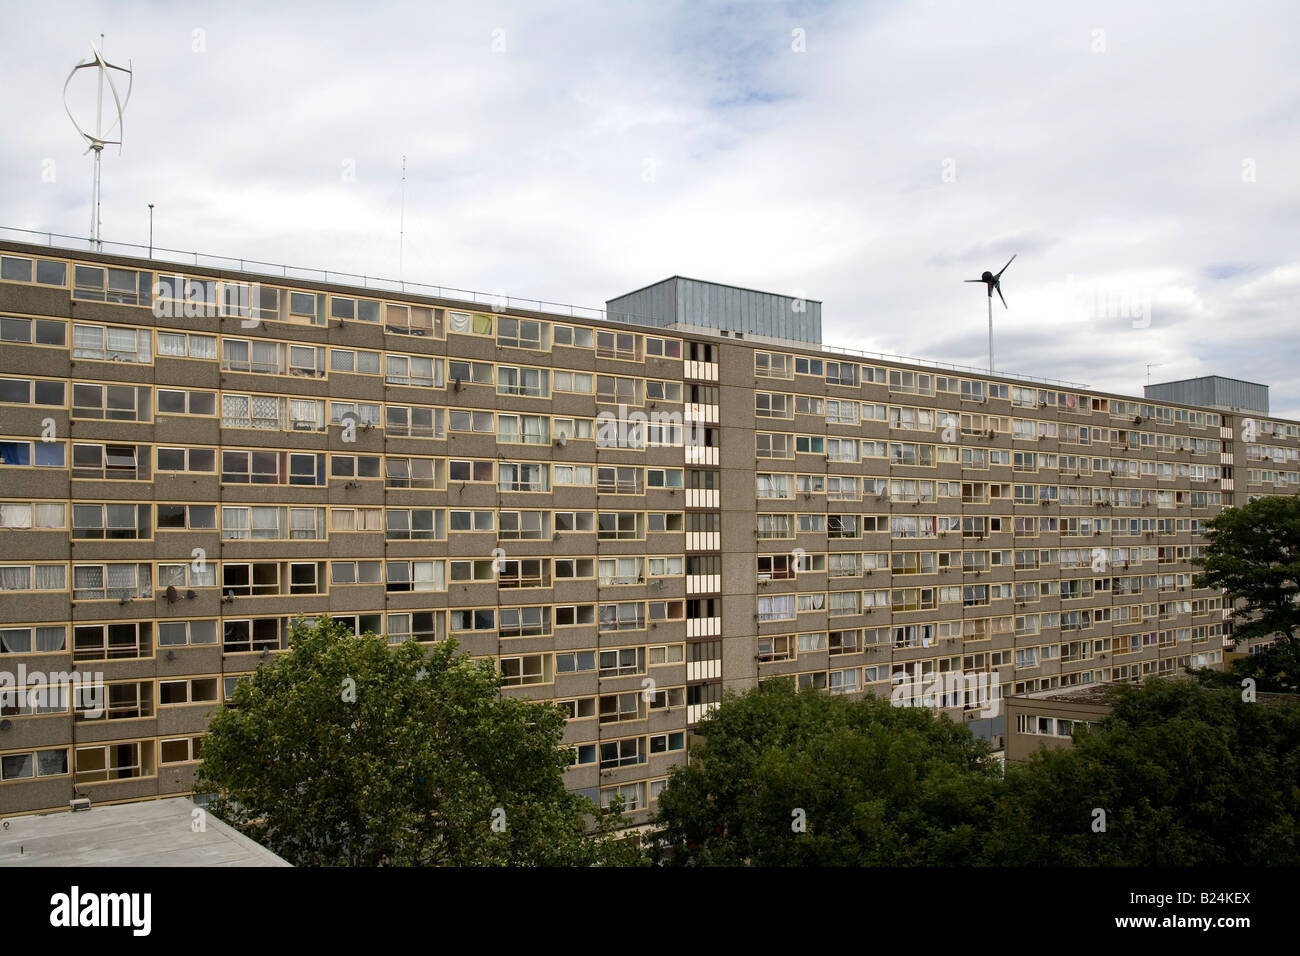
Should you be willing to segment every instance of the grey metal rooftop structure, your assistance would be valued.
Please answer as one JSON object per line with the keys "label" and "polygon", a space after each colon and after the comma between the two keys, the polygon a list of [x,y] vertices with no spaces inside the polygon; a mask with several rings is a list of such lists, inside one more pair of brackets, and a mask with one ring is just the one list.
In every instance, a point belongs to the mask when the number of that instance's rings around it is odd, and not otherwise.
{"label": "grey metal rooftop structure", "polygon": [[690,326],[821,345],[821,301],[758,291],[678,276],[674,276],[649,286],[607,301],[606,309],[609,320],[668,328]]}
{"label": "grey metal rooftop structure", "polygon": [[30,866],[35,867],[61,866],[72,867],[228,866],[285,867],[291,864],[204,811],[198,818],[193,812],[198,809],[188,797],[172,798],[94,807],[84,811],[70,811],[9,817],[0,833],[0,867]]}
{"label": "grey metal rooftop structure", "polygon": [[1229,411],[1244,410],[1267,414],[1269,410],[1268,386],[1227,377],[1213,375],[1189,379],[1147,385],[1144,392],[1145,398],[1216,408]]}

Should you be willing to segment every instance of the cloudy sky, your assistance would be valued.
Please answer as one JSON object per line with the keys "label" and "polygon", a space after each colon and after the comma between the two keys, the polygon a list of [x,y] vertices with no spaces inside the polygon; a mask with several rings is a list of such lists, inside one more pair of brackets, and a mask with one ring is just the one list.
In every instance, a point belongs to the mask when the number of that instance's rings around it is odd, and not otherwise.
{"label": "cloudy sky", "polygon": [[[1217,372],[1271,385],[1273,413],[1300,419],[1300,5],[1277,2],[858,2],[854,3],[532,2],[309,4],[67,3],[42,7],[41,16],[6,16],[0,46],[7,121],[0,147],[0,226],[87,235],[92,167],[63,108],[63,80],[102,31],[108,58],[135,66],[124,148],[104,153],[104,238],[146,244],[151,201],[158,246],[397,278],[402,155],[407,156],[404,279],[589,306],[674,273],[823,300],[826,343],[982,367],[988,362],[983,289],[961,283],[1018,256],[1003,280],[1010,311],[996,304],[996,367],[1140,395],[1150,362],[1152,382]],[[94,101],[90,82],[71,94],[77,110]]]}

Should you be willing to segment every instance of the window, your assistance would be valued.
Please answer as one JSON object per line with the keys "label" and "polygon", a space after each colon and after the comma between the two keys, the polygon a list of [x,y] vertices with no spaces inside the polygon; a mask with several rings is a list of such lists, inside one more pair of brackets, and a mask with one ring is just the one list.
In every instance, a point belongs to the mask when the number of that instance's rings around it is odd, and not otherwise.
{"label": "window", "polygon": [[532,607],[503,607],[499,611],[498,636],[503,639],[544,636],[551,633],[550,618],[550,608],[542,606]]}
{"label": "window", "polygon": [[553,329],[553,338],[554,344],[580,348],[594,348],[594,342],[592,330],[584,328],[556,325]]}
{"label": "window", "polygon": [[159,414],[198,416],[210,417],[216,415],[216,393],[211,391],[166,389],[160,388],[157,392],[157,409]]}
{"label": "window", "polygon": [[236,620],[226,619],[223,623],[223,653],[230,654],[279,650],[283,648],[281,618],[261,618],[248,620]]}
{"label": "window", "polygon": [[429,458],[398,458],[389,456],[385,458],[385,488],[418,488],[431,489],[440,487],[441,460]]}
{"label": "window", "polygon": [[793,378],[792,363],[792,356],[786,354],[763,352],[755,352],[755,376],[788,379]]}
{"label": "window", "polygon": [[460,334],[469,334],[483,336],[491,336],[493,329],[493,317],[482,313],[471,313],[460,311],[449,311],[447,316],[449,332]]}
{"label": "window", "polygon": [[73,323],[73,359],[84,358],[108,361],[146,364],[152,362],[152,336],[149,330],[114,326],[102,326]]}
{"label": "window", "polygon": [[414,639],[420,643],[434,642],[445,638],[445,617],[442,611],[415,612],[387,614],[386,632],[388,644],[397,644],[409,639]]}
{"label": "window", "polygon": [[759,417],[783,418],[788,419],[793,417],[791,395],[781,393],[755,392],[755,414]]}
{"label": "window", "polygon": [[418,336],[433,336],[439,338],[444,337],[445,310],[440,308],[400,305],[392,303],[384,303],[385,332]]}
{"label": "window", "polygon": [[596,342],[596,357],[629,361],[639,361],[639,354],[640,336],[630,333],[597,331],[595,336]]}
{"label": "window", "polygon": [[[60,286],[67,286],[66,263],[47,259],[33,259],[25,257],[3,256],[0,260],[0,280],[18,282]],[[35,267],[33,281],[33,264]]]}
{"label": "window", "polygon": [[385,540],[440,540],[445,538],[445,518],[443,509],[385,509]]}
{"label": "window", "polygon": [[158,621],[158,647],[197,646],[216,645],[218,638],[216,620],[200,620],[196,621]]}
{"label": "window", "polygon": [[548,537],[548,513],[539,511],[500,511],[498,537],[503,540],[539,540]]}
{"label": "window", "polygon": [[503,316],[498,318],[497,345],[537,350],[547,349],[546,334],[549,327],[546,323],[533,320],[516,319]]}
{"label": "window", "polygon": [[390,384],[431,387],[442,387],[442,360],[428,357],[400,355],[389,353],[385,355],[385,381]]}
{"label": "window", "polygon": [[855,363],[845,362],[825,361],[825,376],[827,384],[854,387],[858,387],[859,366]]}
{"label": "window", "polygon": [[9,316],[0,316],[0,341],[23,344],[66,346],[66,323],[62,321],[20,318]]}
{"label": "window", "polygon": [[[9,627],[0,629],[0,654],[56,653],[66,651],[67,631],[64,625],[39,625],[23,627]],[[0,583],[3,579],[3,568],[0,568]]]}
{"label": "window", "polygon": [[556,673],[575,673],[596,671],[596,651],[578,651],[576,652],[558,653],[555,657],[555,667]]}
{"label": "window", "polygon": [[503,492],[550,492],[550,472],[548,463],[524,462],[501,462],[498,466],[498,489]]}
{"label": "window", "polygon": [[607,403],[614,403],[624,405],[641,405],[641,380],[621,377],[598,375],[596,379],[596,391],[597,401]]}
{"label": "window", "polygon": [[74,265],[74,277],[72,298],[111,303],[149,306],[151,302],[152,286],[152,273],[123,269],[78,265]]}
{"label": "window", "polygon": [[461,384],[476,384],[491,385],[495,382],[493,365],[487,363],[460,361],[449,361],[447,368],[447,377],[458,390]]}
{"label": "window", "polygon": [[[443,422],[443,409],[426,407],[388,405],[385,409],[385,430],[392,436],[438,438],[445,437]],[[365,417],[368,406],[361,406],[362,423],[370,421]],[[375,422],[379,421],[376,407]]]}
{"label": "window", "polygon": [[157,336],[157,354],[161,357],[171,357],[213,360],[217,359],[217,340],[215,336],[158,331]]}
{"label": "window", "polygon": [[148,422],[150,418],[150,390],[148,386],[78,384],[73,384],[73,400],[72,417],[76,418]]}
{"label": "window", "polygon": [[159,706],[169,705],[217,702],[218,681],[216,677],[193,678],[159,681]]}
{"label": "window", "polygon": [[192,530],[216,530],[216,505],[192,505],[160,503],[156,505],[156,526],[159,531]]}
{"label": "window", "polygon": [[376,561],[337,561],[331,562],[331,585],[338,585],[375,584],[382,583],[382,562]]}
{"label": "window", "polygon": [[[598,540],[636,540],[644,537],[643,515],[638,512],[599,512],[597,518],[597,532]],[[557,531],[558,527],[558,514],[557,516]]]}
{"label": "window", "polygon": [[330,371],[337,372],[378,375],[380,371],[380,353],[374,352],[331,348],[329,353],[330,363]]}
{"label": "window", "polygon": [[772,595],[759,597],[757,601],[757,614],[759,622],[766,622],[784,620],[794,620],[796,612],[795,595]]}
{"label": "window", "polygon": [[413,561],[386,561],[386,590],[391,593],[398,592],[431,592],[446,591],[446,562],[442,560],[417,560]]}
{"label": "window", "polygon": [[150,537],[150,505],[107,503],[74,503],[72,512],[73,518],[72,538],[77,539],[146,539]]}
{"label": "window", "polygon": [[644,673],[645,669],[645,657],[646,649],[643,647],[599,650],[599,674],[603,677],[626,676]]}
{"label": "window", "polygon": [[24,752],[0,756],[0,782],[63,775],[68,774],[68,750],[64,748]]}
{"label": "window", "polygon": [[0,403],[28,405],[39,405],[55,407],[63,407],[65,403],[65,392],[64,383],[60,381],[35,380],[22,378],[0,378]]}
{"label": "window", "polygon": [[230,371],[270,374],[286,374],[286,355],[284,343],[264,340],[247,340],[223,338],[221,368]]}
{"label": "window", "polygon": [[503,686],[521,686],[550,682],[546,670],[547,658],[543,655],[528,655],[516,657],[501,657],[500,664]]}
{"label": "window", "polygon": [[639,782],[611,787],[601,788],[599,796],[602,809],[607,809],[617,803],[621,803],[624,812],[631,812],[643,809],[647,806],[645,786],[643,782]]}
{"label": "window", "polygon": [[593,394],[595,390],[595,380],[593,375],[588,373],[570,372],[555,369],[553,379],[553,391],[582,394]]}
{"label": "window", "polygon": [[[502,412],[497,414],[497,441],[501,443],[519,443],[541,445],[550,444],[550,422],[548,417],[540,415],[520,415]],[[490,413],[485,413],[490,417]]]}

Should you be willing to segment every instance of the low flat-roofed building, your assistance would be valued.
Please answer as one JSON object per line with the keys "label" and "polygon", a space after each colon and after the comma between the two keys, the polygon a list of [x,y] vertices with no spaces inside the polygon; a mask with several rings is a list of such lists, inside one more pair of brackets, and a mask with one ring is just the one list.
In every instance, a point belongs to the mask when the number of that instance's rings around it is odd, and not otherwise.
{"label": "low flat-roofed building", "polygon": [[1111,681],[1013,696],[1007,699],[1006,756],[1008,760],[1024,760],[1033,752],[1043,747],[1055,748],[1072,746],[1072,734],[1078,726],[1094,723],[1111,712],[1111,695],[1121,686]]}
{"label": "low flat-roofed building", "polygon": [[176,797],[94,807],[80,812],[64,811],[9,817],[0,833],[0,867],[30,866],[95,867],[185,867],[204,866],[285,867],[291,864],[203,810],[186,797]]}

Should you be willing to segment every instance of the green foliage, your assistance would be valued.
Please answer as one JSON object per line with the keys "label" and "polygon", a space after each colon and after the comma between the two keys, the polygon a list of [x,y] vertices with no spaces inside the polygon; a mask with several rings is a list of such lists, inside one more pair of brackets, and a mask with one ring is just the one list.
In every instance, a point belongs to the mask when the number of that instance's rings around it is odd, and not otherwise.
{"label": "green foliage", "polygon": [[607,840],[618,820],[604,819],[595,838],[584,833],[584,815],[597,811],[590,801],[564,791],[563,774],[569,755],[560,745],[565,719],[556,707],[500,696],[500,680],[491,664],[456,655],[456,642],[443,641],[428,651],[413,640],[392,648],[373,634],[356,637],[346,628],[326,617],[294,623],[290,652],[268,662],[236,687],[231,707],[217,710],[205,741],[196,792],[216,792],[210,811],[297,865],[579,865],[639,862],[638,846]]}
{"label": "green foliage", "polygon": [[1300,641],[1282,640],[1274,644],[1260,647],[1256,653],[1234,659],[1226,671],[1220,671],[1203,668],[1186,671],[1205,685],[1242,690],[1244,678],[1249,678],[1254,681],[1256,692],[1300,694]]}
{"label": "green foliage", "polygon": [[984,745],[963,728],[922,709],[898,708],[878,699],[853,700],[812,690],[797,693],[787,681],[769,681],[741,696],[729,696],[697,729],[705,743],[692,749],[690,766],[675,769],[658,802],[666,858],[684,865],[956,865],[976,862],[987,827],[997,773]]}
{"label": "green foliage", "polygon": [[[1024,763],[1009,765],[1004,778],[988,765],[985,746],[964,728],[925,709],[896,708],[881,699],[850,700],[813,691],[796,694],[786,682],[770,681],[741,696],[730,696],[698,729],[706,742],[692,751],[691,766],[675,770],[659,799],[664,856],[683,865],[846,865],[1221,866],[1294,865],[1300,861],[1300,706],[1294,702],[1244,703],[1239,690],[1216,690],[1189,680],[1152,680],[1141,686],[1118,688],[1113,713],[1090,729],[1078,730],[1073,748],[1043,750]],[[805,812],[806,832],[791,829],[796,807]],[[1097,808],[1106,811],[1105,832],[1094,831]]]}
{"label": "green foliage", "polygon": [[[1243,602],[1234,622],[1234,636],[1239,640],[1281,634],[1283,642],[1290,644],[1292,656],[1300,629],[1300,523],[1300,496],[1263,496],[1243,506],[1225,509],[1207,523],[1205,551],[1197,561],[1205,570],[1197,579],[1197,587],[1223,587],[1231,600]],[[1298,674],[1293,669],[1290,673],[1293,680]]]}
{"label": "green foliage", "polygon": [[[1243,702],[1239,689],[1213,689],[1189,680],[1155,680],[1118,690],[1112,713],[1092,728],[1077,732],[1073,749],[1043,750],[1024,763],[1009,765],[988,848],[990,862],[1007,865],[1214,866],[1295,865],[1300,862],[1300,705]],[[1106,832],[1093,832],[1094,809],[1106,811]]]}

